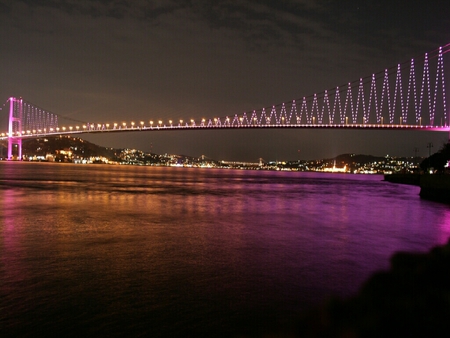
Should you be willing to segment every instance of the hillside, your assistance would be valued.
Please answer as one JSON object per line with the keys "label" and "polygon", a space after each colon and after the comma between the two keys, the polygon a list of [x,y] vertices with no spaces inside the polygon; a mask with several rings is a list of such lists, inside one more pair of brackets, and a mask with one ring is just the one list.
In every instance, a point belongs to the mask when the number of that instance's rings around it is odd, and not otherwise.
{"label": "hillside", "polygon": [[113,159],[117,158],[121,151],[120,149],[108,148],[100,146],[76,137],[60,136],[62,137],[46,137],[34,139],[24,140],[22,146],[23,155],[28,157],[39,156],[45,157],[48,154],[54,154],[56,160],[62,160],[66,154],[70,153],[74,156],[85,158],[90,157],[104,157],[112,160]]}

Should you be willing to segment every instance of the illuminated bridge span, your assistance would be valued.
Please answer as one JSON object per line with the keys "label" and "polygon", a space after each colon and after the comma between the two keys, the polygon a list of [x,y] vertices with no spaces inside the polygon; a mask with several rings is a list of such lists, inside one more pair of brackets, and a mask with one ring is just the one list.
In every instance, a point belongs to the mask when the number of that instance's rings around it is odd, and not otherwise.
{"label": "illuminated bridge span", "polygon": [[89,133],[176,130],[187,130],[229,128],[343,128],[366,129],[396,129],[411,130],[450,131],[450,115],[447,109],[445,80],[446,74],[444,66],[446,55],[450,50],[450,43],[420,57],[401,63],[396,66],[346,84],[296,100],[232,116],[179,120],[153,120],[112,123],[99,122],[91,123],[72,120],[70,124],[63,126],[58,123],[63,117],[44,110],[20,98],[11,97],[6,101],[9,106],[9,131],[1,134],[0,139],[8,139],[8,159],[13,159],[13,149],[16,145],[18,158],[22,157],[21,151],[23,139],[45,136]]}

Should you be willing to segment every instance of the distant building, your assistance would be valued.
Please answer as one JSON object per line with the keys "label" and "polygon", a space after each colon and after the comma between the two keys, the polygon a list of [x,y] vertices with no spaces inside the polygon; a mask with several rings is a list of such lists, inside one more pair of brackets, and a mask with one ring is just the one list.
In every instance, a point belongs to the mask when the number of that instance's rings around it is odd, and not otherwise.
{"label": "distant building", "polygon": [[336,167],[336,163],[335,161],[333,167],[330,168],[328,167],[323,168],[323,171],[326,172],[340,173],[344,173],[348,171],[347,169],[347,165],[344,165],[344,167]]}

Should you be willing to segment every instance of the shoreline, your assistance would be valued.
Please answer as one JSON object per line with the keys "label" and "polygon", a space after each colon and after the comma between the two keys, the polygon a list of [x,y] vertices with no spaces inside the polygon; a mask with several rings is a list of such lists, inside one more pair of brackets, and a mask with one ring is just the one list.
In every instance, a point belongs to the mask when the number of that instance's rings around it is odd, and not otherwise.
{"label": "shoreline", "polygon": [[348,299],[332,299],[323,306],[308,312],[301,318],[296,334],[300,337],[387,337],[416,336],[423,337],[427,336],[438,337],[447,335],[450,330],[450,323],[447,319],[450,315],[450,300],[447,296],[450,292],[450,275],[448,271],[450,264],[450,239],[447,244],[436,246],[426,253],[398,252],[391,256],[389,271],[381,271],[374,274],[362,285],[357,295]]}
{"label": "shoreline", "polygon": [[419,197],[429,200],[446,203],[450,203],[450,175],[444,174],[391,174],[384,176],[384,180],[388,182],[400,184],[405,184],[420,186],[420,190]]}

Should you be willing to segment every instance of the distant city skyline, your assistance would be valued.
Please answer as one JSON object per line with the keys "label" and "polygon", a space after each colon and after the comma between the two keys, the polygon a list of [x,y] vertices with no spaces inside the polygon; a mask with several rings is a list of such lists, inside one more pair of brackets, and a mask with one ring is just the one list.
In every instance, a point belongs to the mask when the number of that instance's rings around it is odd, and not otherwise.
{"label": "distant city skyline", "polygon": [[[96,154],[90,156],[98,156],[97,151],[111,153],[111,151],[121,151],[125,153],[134,153],[142,155],[151,155],[175,157],[182,157],[233,163],[233,162],[246,163],[278,163],[310,161],[326,161],[335,159],[341,157],[355,157],[390,158],[416,159],[420,162],[430,155],[439,152],[442,148],[440,144],[438,148],[432,143],[427,143],[427,155],[421,155],[418,148],[414,149],[414,155],[397,156],[388,154],[382,155],[375,155],[367,153],[340,153],[335,156],[319,158],[319,157],[304,159],[299,156],[290,158],[266,159],[259,157],[252,161],[238,160],[228,160],[221,158],[213,158],[205,155],[195,156],[190,154],[172,153],[159,153],[152,150],[148,152],[138,148],[121,147],[115,148],[92,143],[80,135],[66,135],[61,137],[49,136],[44,136],[36,138],[26,139],[23,144],[23,154],[24,158],[34,155],[39,154],[41,160],[53,154],[61,152],[65,154],[68,152],[72,154],[80,153],[84,147],[79,148],[83,144],[87,146],[89,150],[86,154]],[[1,157],[6,159],[7,140],[4,140],[0,142]],[[59,148],[54,142],[48,141],[61,139]],[[74,147],[75,151],[68,149]],[[71,141],[64,141],[67,139]]]}
{"label": "distant city skyline", "polygon": [[[116,149],[102,147],[88,142],[81,138],[66,135],[59,137],[44,137],[33,139],[29,139],[24,143],[23,160],[33,162],[49,162],[83,164],[95,164],[153,166],[160,166],[194,168],[208,168],[231,169],[291,171],[307,171],[362,174],[389,174],[398,172],[407,173],[417,173],[421,170],[420,166],[424,159],[423,157],[378,157],[366,154],[341,154],[334,158],[312,159],[306,160],[290,159],[292,160],[282,159],[275,161],[268,161],[261,158],[254,162],[238,161],[227,161],[202,156],[196,157],[179,154],[150,154],[137,149]],[[5,140],[0,149],[0,158],[4,160],[5,150]]]}
{"label": "distant city skyline", "polygon": [[[304,0],[276,2],[268,1],[153,1],[145,2],[123,1],[65,1],[38,2],[30,0],[0,1],[0,39],[2,46],[0,57],[0,99],[4,101],[11,96],[20,96],[52,112],[81,121],[100,122],[179,119],[228,116],[285,102],[341,85],[403,62],[450,42],[449,5],[438,1],[411,3],[400,1],[337,2]],[[315,130],[225,130],[221,131],[202,131],[139,133],[112,135],[85,135],[86,139],[102,146],[135,148],[149,151],[245,161],[288,159],[330,158],[343,153],[360,153],[399,156],[428,155],[427,144],[433,143],[436,151],[448,140],[448,133],[403,131]],[[7,113],[1,111],[0,128],[6,130]]]}

